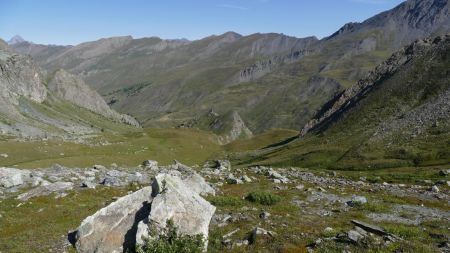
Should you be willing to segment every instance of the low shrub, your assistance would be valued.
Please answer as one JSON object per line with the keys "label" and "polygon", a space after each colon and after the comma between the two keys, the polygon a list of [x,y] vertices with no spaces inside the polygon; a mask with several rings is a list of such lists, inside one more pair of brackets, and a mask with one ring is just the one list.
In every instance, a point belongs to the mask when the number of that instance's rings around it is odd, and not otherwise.
{"label": "low shrub", "polygon": [[143,246],[137,246],[136,252],[139,253],[199,253],[203,252],[204,248],[204,240],[201,234],[192,236],[190,235],[183,235],[179,234],[172,220],[168,220],[166,226],[161,233],[158,239],[152,240],[146,240]]}
{"label": "low shrub", "polygon": [[253,191],[248,194],[245,199],[251,202],[258,203],[264,205],[273,205],[277,203],[281,200],[281,197],[274,195],[268,192],[258,191]]}

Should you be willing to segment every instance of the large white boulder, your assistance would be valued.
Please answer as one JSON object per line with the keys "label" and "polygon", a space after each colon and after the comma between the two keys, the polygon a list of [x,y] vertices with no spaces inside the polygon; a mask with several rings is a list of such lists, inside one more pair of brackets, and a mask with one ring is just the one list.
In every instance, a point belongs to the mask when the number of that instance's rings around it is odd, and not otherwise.
{"label": "large white boulder", "polygon": [[160,174],[156,176],[152,186],[155,196],[152,203],[151,210],[148,220],[150,230],[154,229],[157,232],[166,226],[167,220],[171,219],[180,233],[187,235],[203,235],[205,242],[205,250],[207,243],[209,224],[216,208],[200,196],[198,192],[187,186],[180,177],[169,174]]}
{"label": "large white boulder", "polygon": [[138,223],[147,217],[150,211],[150,204],[152,201],[152,188],[148,186],[129,195],[120,198],[108,206],[99,210],[93,215],[86,218],[80,225],[75,233],[75,238],[73,238],[77,251],[81,253],[120,253],[124,252],[128,249],[133,249],[136,244],[136,235]]}

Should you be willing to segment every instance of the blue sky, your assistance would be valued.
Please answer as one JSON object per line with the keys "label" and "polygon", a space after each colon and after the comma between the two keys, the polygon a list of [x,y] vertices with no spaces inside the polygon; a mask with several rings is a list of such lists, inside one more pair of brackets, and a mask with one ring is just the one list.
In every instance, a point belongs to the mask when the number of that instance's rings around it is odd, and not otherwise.
{"label": "blue sky", "polygon": [[7,40],[17,34],[30,41],[45,44],[76,44],[86,41],[90,41],[105,37],[124,35],[131,35],[136,38],[155,36],[168,39],[178,38],[197,39],[214,34],[221,34],[228,31],[234,31],[245,35],[259,32],[263,33],[272,32],[282,33],[298,37],[315,36],[320,38],[330,35],[344,24],[351,21],[362,21],[382,11],[390,9],[402,2],[402,0],[75,0],[0,0],[0,37]]}

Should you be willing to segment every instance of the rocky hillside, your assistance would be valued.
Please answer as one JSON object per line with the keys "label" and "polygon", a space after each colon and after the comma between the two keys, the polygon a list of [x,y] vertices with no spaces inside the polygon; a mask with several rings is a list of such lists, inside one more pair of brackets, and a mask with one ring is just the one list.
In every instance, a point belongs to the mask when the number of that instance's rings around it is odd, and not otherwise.
{"label": "rocky hillside", "polygon": [[[1,90],[0,109],[0,130],[3,135],[8,135],[24,137],[49,137],[56,136],[68,138],[94,133],[106,128],[108,120],[102,116],[111,118],[116,117],[117,121],[125,122],[136,125],[134,120],[125,116],[120,116],[107,107],[102,98],[92,91],[82,82],[77,82],[74,76],[60,72],[55,75],[50,84],[46,86],[46,73],[37,66],[29,56],[20,55],[11,50],[5,42],[0,41],[0,86]],[[78,89],[82,89],[85,93],[78,93]],[[106,107],[101,107],[103,111],[99,110],[100,104]],[[80,107],[88,108],[92,113]],[[116,129],[119,126],[111,126]],[[77,102],[75,98],[80,98]]]}
{"label": "rocky hillside", "polygon": [[76,105],[87,109],[93,112],[113,120],[135,126],[139,126],[139,123],[135,119],[130,116],[118,113],[110,108],[100,95],[89,87],[82,79],[75,75],[71,74],[66,71],[61,69],[55,73],[48,84],[48,89],[57,97],[70,102]]}
{"label": "rocky hillside", "polygon": [[[384,119],[391,122],[383,122],[380,131],[386,136],[386,131],[405,130],[404,128],[413,128],[416,132],[432,125],[439,125],[439,122],[448,122],[450,118],[449,96],[450,88],[448,81],[448,71],[444,70],[448,67],[450,48],[450,34],[432,39],[419,40],[395,53],[387,60],[378,66],[363,79],[341,93],[326,104],[314,119],[309,122],[301,131],[302,135],[316,131],[324,131],[338,121],[344,119],[345,115],[357,110],[366,110],[371,107],[375,107],[372,103],[379,103],[377,96],[383,95],[383,103],[391,106],[382,115]],[[402,82],[394,82],[402,78]]]}
{"label": "rocky hillside", "polygon": [[[134,39],[130,36],[109,38],[67,47],[37,45],[27,42],[13,44],[15,50],[32,55],[46,70],[53,71],[62,68],[71,73],[79,75],[95,90],[101,94],[115,110],[135,116],[145,126],[176,126],[187,120],[201,117],[205,110],[212,109],[222,115],[236,110],[250,130],[256,133],[273,127],[295,128],[308,122],[326,101],[361,78],[395,51],[417,39],[450,32],[449,2],[445,0],[409,0],[390,10],[379,14],[361,23],[348,23],[332,35],[321,40],[312,37],[300,39],[280,34],[255,34],[244,36],[231,32],[194,41],[153,38]],[[316,81],[317,77],[326,80],[328,84]]]}
{"label": "rocky hillside", "polygon": [[227,144],[235,140],[240,139],[250,138],[253,134],[249,128],[245,124],[238,112],[234,111],[228,113],[224,115],[220,115],[212,110],[211,110],[200,117],[198,117],[184,122],[177,126],[179,128],[188,128],[209,129],[218,136],[218,140],[220,144]]}

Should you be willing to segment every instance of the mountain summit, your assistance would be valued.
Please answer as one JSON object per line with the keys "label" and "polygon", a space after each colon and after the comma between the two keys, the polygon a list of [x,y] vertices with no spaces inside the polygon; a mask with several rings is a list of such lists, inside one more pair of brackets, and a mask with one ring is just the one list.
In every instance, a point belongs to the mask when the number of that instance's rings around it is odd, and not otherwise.
{"label": "mountain summit", "polygon": [[18,44],[24,42],[26,42],[26,40],[24,40],[21,36],[17,35],[16,35],[10,39],[7,43],[10,45]]}

